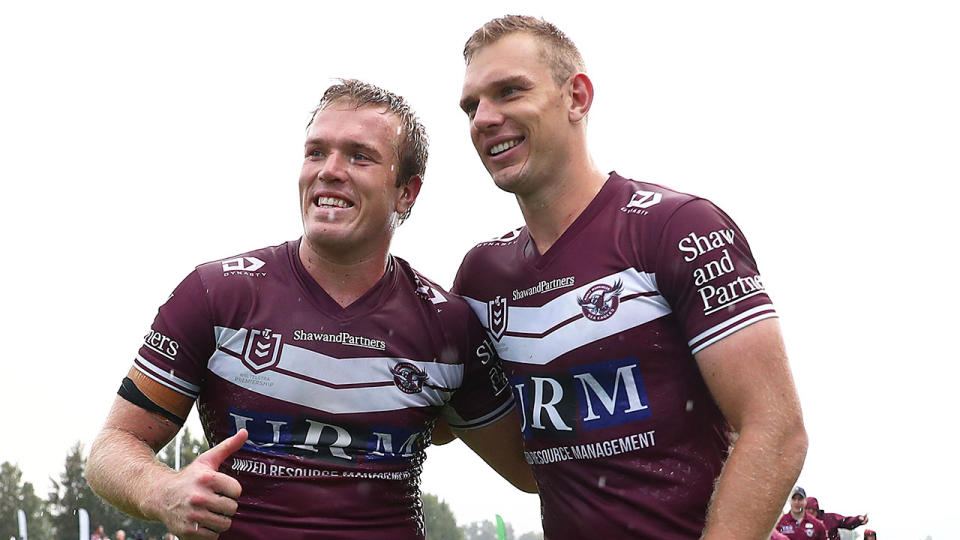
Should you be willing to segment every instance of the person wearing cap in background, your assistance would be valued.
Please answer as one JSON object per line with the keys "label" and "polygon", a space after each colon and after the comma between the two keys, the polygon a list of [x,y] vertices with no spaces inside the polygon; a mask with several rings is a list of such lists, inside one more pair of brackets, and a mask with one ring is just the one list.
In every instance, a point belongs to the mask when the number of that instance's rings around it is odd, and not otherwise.
{"label": "person wearing cap in background", "polygon": [[808,515],[811,515],[821,521],[827,529],[827,534],[828,540],[839,540],[840,538],[838,530],[841,528],[851,530],[867,523],[868,519],[867,515],[845,516],[834,513],[825,513],[819,506],[818,500],[814,497],[807,497],[806,502],[805,509]]}
{"label": "person wearing cap in background", "polygon": [[791,540],[827,540],[827,530],[823,523],[811,515],[808,515],[805,511],[807,497],[805,491],[802,487],[797,486],[791,493],[790,502],[790,512],[783,514],[775,529]]}
{"label": "person wearing cap in background", "polygon": [[868,529],[864,531],[864,540],[876,540],[877,536],[875,531]]}

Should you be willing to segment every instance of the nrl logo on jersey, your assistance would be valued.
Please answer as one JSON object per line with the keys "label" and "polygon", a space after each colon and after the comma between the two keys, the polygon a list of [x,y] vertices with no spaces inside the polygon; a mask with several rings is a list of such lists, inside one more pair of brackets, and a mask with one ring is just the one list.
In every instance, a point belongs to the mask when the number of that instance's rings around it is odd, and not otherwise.
{"label": "nrl logo on jersey", "polygon": [[273,332],[269,329],[261,330],[251,329],[247,331],[242,353],[242,360],[249,369],[255,373],[259,373],[276,365],[279,361],[282,335]]}
{"label": "nrl logo on jersey", "polygon": [[240,275],[256,277],[266,276],[266,272],[258,272],[265,264],[265,262],[255,257],[248,256],[246,257],[239,257],[227,260],[221,261],[222,268],[224,277],[235,275]]}
{"label": "nrl logo on jersey", "polygon": [[651,207],[661,202],[662,198],[662,193],[639,190],[632,194],[631,198],[625,206],[620,208],[622,212],[630,214],[637,214],[644,215],[648,213],[646,209]]}
{"label": "nrl logo on jersey", "polygon": [[488,327],[490,332],[497,341],[501,339],[506,330],[508,322],[508,311],[507,300],[499,295],[495,298],[487,302]]}
{"label": "nrl logo on jersey", "polygon": [[597,284],[588,289],[583,297],[578,296],[577,301],[581,308],[584,316],[590,320],[595,321],[602,321],[608,319],[615,313],[619,305],[619,298],[623,290],[622,280],[617,280],[612,287],[603,283]]}
{"label": "nrl logo on jersey", "polygon": [[428,379],[428,375],[414,364],[407,362],[398,362],[391,370],[395,385],[403,392],[407,394],[413,394],[421,392],[423,387],[424,382]]}

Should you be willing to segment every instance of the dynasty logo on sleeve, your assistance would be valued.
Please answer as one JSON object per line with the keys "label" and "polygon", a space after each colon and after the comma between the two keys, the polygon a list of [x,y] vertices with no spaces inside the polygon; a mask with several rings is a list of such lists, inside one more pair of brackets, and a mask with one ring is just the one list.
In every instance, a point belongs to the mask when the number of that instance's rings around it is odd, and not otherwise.
{"label": "dynasty logo on sleeve", "polygon": [[221,261],[221,264],[224,277],[240,275],[254,277],[261,277],[266,276],[266,272],[259,272],[259,270],[265,266],[265,262],[255,257],[249,256],[245,257],[239,257],[227,260]]}

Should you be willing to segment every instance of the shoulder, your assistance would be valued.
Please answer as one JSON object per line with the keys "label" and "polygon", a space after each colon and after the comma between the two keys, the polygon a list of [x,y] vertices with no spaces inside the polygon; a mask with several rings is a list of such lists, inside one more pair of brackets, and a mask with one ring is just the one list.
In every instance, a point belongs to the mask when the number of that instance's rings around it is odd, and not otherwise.
{"label": "shoulder", "polygon": [[476,295],[475,287],[481,283],[490,283],[498,281],[500,276],[518,270],[520,262],[518,258],[522,256],[521,243],[526,242],[529,237],[526,227],[520,227],[498,237],[479,243],[466,253],[458,269],[452,290],[456,293],[468,296]]}
{"label": "shoulder", "polygon": [[403,275],[427,309],[436,313],[444,324],[466,325],[472,316],[472,310],[463,298],[446,290],[431,279],[413,268],[408,262],[401,258],[394,256]]}
{"label": "shoulder", "polygon": [[447,291],[431,280],[415,270],[407,263],[401,259],[394,257],[398,262],[400,268],[409,280],[409,284],[415,289],[420,311],[426,314],[426,320],[432,320],[436,324],[428,324],[428,332],[437,338],[442,345],[436,358],[443,363],[459,363],[464,360],[466,351],[477,340],[477,336],[484,336],[483,329],[472,306],[462,297]]}
{"label": "shoulder", "polygon": [[468,251],[464,258],[463,264],[479,262],[492,257],[501,257],[516,247],[521,237],[526,234],[526,226],[521,226],[494,238],[480,242]]}
{"label": "shoulder", "polygon": [[614,193],[610,202],[608,210],[620,214],[623,218],[651,230],[659,230],[681,217],[685,220],[699,216],[712,217],[722,212],[713,202],[700,196],[684,192],[659,184],[625,178],[612,171],[610,180],[613,184]]}
{"label": "shoulder", "polygon": [[262,248],[203,263],[196,267],[196,271],[206,286],[229,286],[233,284],[247,283],[275,276],[279,273],[286,273],[289,267],[289,258],[291,250],[296,251],[297,241],[291,241],[279,245]]}

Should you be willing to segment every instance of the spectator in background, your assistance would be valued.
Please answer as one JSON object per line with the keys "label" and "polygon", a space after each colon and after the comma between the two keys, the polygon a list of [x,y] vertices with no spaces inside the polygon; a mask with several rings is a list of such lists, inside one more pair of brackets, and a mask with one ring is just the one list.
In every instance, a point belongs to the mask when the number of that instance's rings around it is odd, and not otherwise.
{"label": "spectator in background", "polygon": [[103,525],[98,525],[93,533],[90,537],[90,540],[107,540],[107,537],[105,536],[104,529]]}
{"label": "spectator in background", "polygon": [[782,516],[776,527],[777,530],[791,540],[827,540],[827,532],[823,523],[805,512],[806,502],[805,490],[797,485],[791,494],[790,501],[790,511]]}
{"label": "spectator in background", "polygon": [[864,531],[864,540],[876,540],[876,532],[872,530],[868,529]]}
{"label": "spectator in background", "polygon": [[845,516],[834,513],[826,513],[819,507],[818,500],[814,497],[807,497],[805,509],[808,515],[811,515],[821,521],[827,529],[828,540],[839,540],[840,538],[838,530],[841,528],[851,530],[867,523],[868,519],[867,515]]}
{"label": "spectator in background", "polygon": [[124,530],[122,529],[118,529],[115,533],[114,540],[126,540],[126,534]]}

